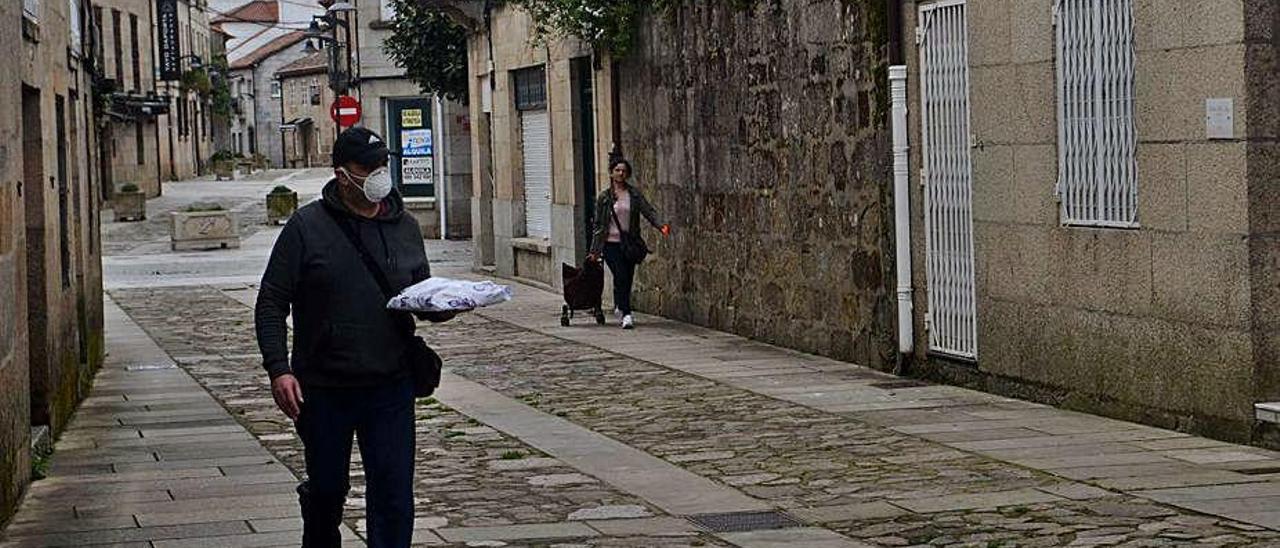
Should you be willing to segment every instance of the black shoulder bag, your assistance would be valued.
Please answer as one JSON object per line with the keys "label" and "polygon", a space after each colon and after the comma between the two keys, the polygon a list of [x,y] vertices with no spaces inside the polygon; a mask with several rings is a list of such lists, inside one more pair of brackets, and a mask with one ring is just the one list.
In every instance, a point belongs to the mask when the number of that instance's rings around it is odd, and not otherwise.
{"label": "black shoulder bag", "polygon": [[[396,314],[403,325],[408,339],[408,350],[404,357],[411,371],[415,398],[429,397],[440,384],[442,368],[442,361],[438,354],[427,345],[424,339],[414,334],[415,329],[412,317],[407,313],[387,311],[391,314]],[[388,301],[395,297],[398,293],[394,290],[385,274],[363,244],[351,226],[325,205],[325,209],[358,253],[362,261]]]}
{"label": "black shoulder bag", "polygon": [[615,209],[611,206],[610,209],[614,222],[618,227],[621,238],[621,244],[624,257],[630,262],[634,264],[640,264],[645,260],[650,252],[646,244],[637,231],[633,232],[624,230],[622,228]]}

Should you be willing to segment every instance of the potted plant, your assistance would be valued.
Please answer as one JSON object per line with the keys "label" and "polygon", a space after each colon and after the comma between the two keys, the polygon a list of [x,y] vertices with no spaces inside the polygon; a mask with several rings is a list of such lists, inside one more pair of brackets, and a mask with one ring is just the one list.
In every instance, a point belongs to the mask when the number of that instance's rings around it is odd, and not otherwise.
{"label": "potted plant", "polygon": [[238,222],[234,213],[217,204],[194,204],[182,210],[171,213],[171,246],[174,251],[217,249],[228,249],[241,247]]}
{"label": "potted plant", "polygon": [[211,157],[211,161],[215,175],[217,181],[226,180],[234,180],[236,167],[234,155],[228,151],[220,151]]}
{"label": "potted plant", "polygon": [[274,188],[266,197],[266,202],[269,224],[283,224],[296,210],[298,206],[298,197],[297,193],[286,186],[280,185]]}
{"label": "potted plant", "polygon": [[111,200],[116,222],[141,221],[146,219],[146,196],[135,183],[125,183],[119,187]]}

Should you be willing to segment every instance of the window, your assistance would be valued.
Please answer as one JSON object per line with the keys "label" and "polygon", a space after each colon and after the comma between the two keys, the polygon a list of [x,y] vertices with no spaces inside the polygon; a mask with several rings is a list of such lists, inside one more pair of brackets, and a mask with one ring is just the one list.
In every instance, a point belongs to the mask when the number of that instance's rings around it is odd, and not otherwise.
{"label": "window", "polygon": [[146,163],[145,150],[145,145],[143,125],[144,125],[140,120],[134,123],[135,131],[136,159],[137,165],[143,165]]}
{"label": "window", "polygon": [[131,54],[133,85],[133,89],[140,92],[142,88],[140,54],[138,30],[138,19],[136,15],[131,14],[129,15],[131,34]]}
{"label": "window", "polygon": [[273,98],[280,98],[282,94],[282,88],[280,80],[273,80],[271,83],[271,87],[270,96]]}
{"label": "window", "polygon": [[514,71],[516,107],[519,111],[546,109],[545,68],[542,66]]}
{"label": "window", "polygon": [[69,48],[74,56],[79,57],[82,52],[82,33],[81,0],[69,0]]}
{"label": "window", "polygon": [[122,32],[121,21],[121,13],[113,8],[112,13],[113,49],[113,61],[115,69],[115,78],[118,89],[124,88],[123,53],[121,39]]}
{"label": "window", "polygon": [[91,26],[93,51],[90,52],[99,67],[105,67],[102,55],[104,53],[102,48],[103,40],[102,23],[103,25],[103,12],[101,6],[93,6],[93,20]]}
{"label": "window", "polygon": [[309,86],[310,105],[320,105],[321,103],[320,88],[317,80],[313,79]]}
{"label": "window", "polygon": [[177,121],[179,138],[186,136],[186,121],[187,119],[186,114],[187,100],[179,98],[176,102],[177,106]]}
{"label": "window", "polygon": [[1134,91],[1133,0],[1059,0],[1056,10],[1059,154],[1059,178],[1056,191],[1060,197],[1062,223],[1069,225],[1133,228],[1138,226],[1137,212],[1136,135],[1134,124]]}
{"label": "window", "polygon": [[34,23],[38,23],[39,21],[41,9],[41,4],[40,0],[23,0],[23,16],[28,20]]}
{"label": "window", "polygon": [[57,185],[59,205],[59,222],[61,270],[61,276],[62,288],[70,287],[71,262],[70,243],[69,239],[71,227],[68,208],[69,204],[69,187],[67,179],[68,153],[66,118],[66,99],[61,95],[55,95],[55,116],[57,172]]}
{"label": "window", "polygon": [[249,150],[251,155],[257,153],[257,148],[255,128],[251,125],[248,129]]}

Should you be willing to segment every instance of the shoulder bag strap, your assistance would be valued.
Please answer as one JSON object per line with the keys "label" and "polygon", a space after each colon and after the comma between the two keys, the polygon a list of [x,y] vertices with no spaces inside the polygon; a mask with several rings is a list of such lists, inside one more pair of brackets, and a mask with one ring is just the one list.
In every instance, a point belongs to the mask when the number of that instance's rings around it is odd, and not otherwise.
{"label": "shoulder bag strap", "polygon": [[625,238],[629,231],[625,230],[622,228],[614,206],[617,202],[616,192],[614,195],[614,201],[609,208],[614,222],[618,228],[620,235]]}
{"label": "shoulder bag strap", "polygon": [[347,239],[356,250],[366,268],[388,300],[393,298],[398,294],[392,288],[388,278],[363,244],[349,223],[344,221],[328,204],[322,206],[329,216],[342,231]]}

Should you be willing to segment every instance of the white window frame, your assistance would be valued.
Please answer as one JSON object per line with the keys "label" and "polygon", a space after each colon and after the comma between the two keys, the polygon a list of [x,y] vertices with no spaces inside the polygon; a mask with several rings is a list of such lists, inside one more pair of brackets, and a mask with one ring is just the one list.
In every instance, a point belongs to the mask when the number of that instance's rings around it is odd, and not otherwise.
{"label": "white window frame", "polygon": [[1056,58],[1059,172],[1055,191],[1059,197],[1061,222],[1065,225],[1113,228],[1138,228],[1138,190],[1134,94],[1135,70],[1133,0],[1056,0],[1054,5]]}
{"label": "white window frame", "polygon": [[69,32],[69,48],[73,56],[77,58],[81,56],[83,42],[81,24],[82,19],[81,8],[82,0],[69,0],[69,18],[68,22]]}
{"label": "white window frame", "polygon": [[41,12],[41,0],[23,0],[23,17],[33,23],[39,23]]}
{"label": "white window frame", "polygon": [[282,95],[282,86],[281,81],[277,80],[271,80],[271,87],[270,96],[273,98],[280,98]]}

